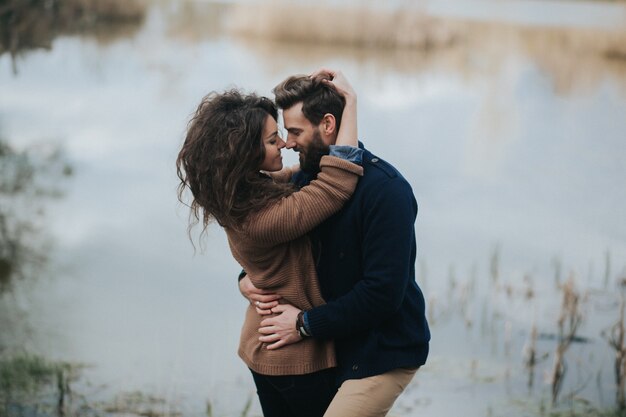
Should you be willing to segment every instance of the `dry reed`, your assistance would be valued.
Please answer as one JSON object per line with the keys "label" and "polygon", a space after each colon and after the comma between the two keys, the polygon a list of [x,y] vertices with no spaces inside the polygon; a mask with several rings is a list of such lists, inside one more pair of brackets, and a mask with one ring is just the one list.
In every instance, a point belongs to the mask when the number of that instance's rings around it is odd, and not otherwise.
{"label": "dry reed", "polygon": [[534,322],[531,329],[530,340],[526,344],[523,349],[524,366],[528,371],[528,380],[527,385],[529,389],[532,389],[534,382],[534,375],[535,367],[537,363],[537,350],[536,346],[537,338],[537,328]]}
{"label": "dry reed", "polygon": [[497,286],[500,274],[500,252],[499,247],[496,247],[493,252],[490,261],[490,271],[492,283]]}
{"label": "dry reed", "polygon": [[622,411],[626,410],[626,397],[625,393],[626,379],[626,354],[624,313],[626,304],[626,300],[622,292],[620,299],[619,317],[617,322],[610,328],[610,334],[607,338],[609,344],[615,352],[614,368],[616,395],[616,403],[619,410]]}
{"label": "dry reed", "polygon": [[608,287],[611,274],[611,255],[610,251],[607,250],[605,254],[605,263],[604,284],[604,289],[607,289]]}
{"label": "dry reed", "polygon": [[576,336],[576,333],[582,321],[582,316],[579,311],[579,295],[575,287],[574,279],[572,276],[563,284],[562,289],[563,295],[558,324],[559,333],[555,357],[551,374],[552,388],[552,404],[556,404],[567,368],[565,360],[565,354],[567,350]]}
{"label": "dry reed", "polygon": [[561,260],[555,257],[554,259],[553,257],[552,263],[554,270],[554,280],[555,288],[558,288],[557,289],[561,287],[561,268],[562,270]]}

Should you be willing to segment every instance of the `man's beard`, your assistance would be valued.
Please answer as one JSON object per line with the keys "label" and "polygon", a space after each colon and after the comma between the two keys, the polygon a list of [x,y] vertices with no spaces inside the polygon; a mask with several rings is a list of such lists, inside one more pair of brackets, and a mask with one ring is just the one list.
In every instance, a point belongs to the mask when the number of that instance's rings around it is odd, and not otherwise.
{"label": "man's beard", "polygon": [[304,151],[300,150],[299,158],[301,170],[309,174],[317,174],[320,170],[319,164],[322,156],[329,154],[329,146],[324,143],[318,130],[314,130],[312,140]]}

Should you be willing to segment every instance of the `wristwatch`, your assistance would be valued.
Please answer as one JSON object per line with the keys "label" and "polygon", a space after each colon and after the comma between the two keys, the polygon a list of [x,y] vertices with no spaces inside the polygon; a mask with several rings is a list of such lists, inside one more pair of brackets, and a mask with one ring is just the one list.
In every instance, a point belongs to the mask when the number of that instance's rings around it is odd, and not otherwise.
{"label": "wristwatch", "polygon": [[306,328],[304,322],[304,311],[300,311],[300,312],[297,317],[296,324],[296,330],[302,339],[303,338],[312,336],[306,331]]}

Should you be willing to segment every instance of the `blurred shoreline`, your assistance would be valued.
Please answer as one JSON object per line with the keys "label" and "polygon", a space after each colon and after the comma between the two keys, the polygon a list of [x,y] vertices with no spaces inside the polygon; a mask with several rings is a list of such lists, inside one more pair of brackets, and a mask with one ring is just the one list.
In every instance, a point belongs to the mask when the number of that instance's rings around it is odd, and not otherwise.
{"label": "blurred shoreline", "polygon": [[128,36],[140,28],[146,13],[146,3],[142,0],[55,0],[30,2],[21,0],[10,0],[0,5],[0,54],[9,53],[13,60],[13,72],[17,73],[16,59],[18,55],[26,51],[36,49],[50,49],[53,41],[58,35],[69,34],[93,35],[100,41],[105,43],[120,36]]}
{"label": "blurred shoreline", "polygon": [[[532,42],[539,38],[551,44],[565,48],[572,52],[601,56],[611,59],[626,60],[626,6],[618,6],[623,15],[623,25],[603,25],[599,27],[574,27],[551,24],[548,20],[542,24],[529,25],[504,19],[479,19],[459,13],[447,16],[432,14],[429,10],[416,7],[401,7],[397,9],[372,9],[367,6],[351,6],[311,5],[281,0],[275,0],[269,4],[234,4],[223,29],[229,33],[247,38],[278,42],[306,44],[328,44],[334,46],[352,46],[357,48],[429,50],[464,45],[478,48],[486,42],[521,42],[525,38]],[[483,0],[481,3],[499,5],[506,2],[491,2]],[[566,3],[575,6],[582,2],[572,1]],[[563,7],[566,2],[558,2]]]}

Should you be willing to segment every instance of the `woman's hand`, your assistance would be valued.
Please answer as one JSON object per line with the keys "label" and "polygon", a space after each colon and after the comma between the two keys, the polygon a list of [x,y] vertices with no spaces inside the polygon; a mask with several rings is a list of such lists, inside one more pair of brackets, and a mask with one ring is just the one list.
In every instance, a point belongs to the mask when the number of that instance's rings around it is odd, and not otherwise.
{"label": "woman's hand", "polygon": [[239,281],[239,288],[242,295],[249,300],[250,303],[254,305],[258,314],[263,315],[267,315],[272,314],[271,308],[278,306],[278,301],[281,297],[277,294],[272,292],[256,288],[252,283],[247,274],[246,276]]}
{"label": "woman's hand", "polygon": [[326,68],[320,68],[311,74],[310,77],[319,79],[326,84],[331,85],[348,101],[348,100],[356,102],[356,93],[342,72]]}
{"label": "woman's hand", "polygon": [[342,72],[326,68],[321,68],[311,74],[310,77],[316,79],[321,79],[323,83],[331,86],[340,94],[345,98],[345,104],[341,118],[341,126],[337,134],[335,145],[358,147],[357,111],[356,98],[356,93],[345,77]]}

